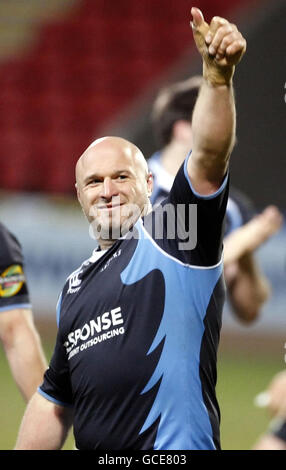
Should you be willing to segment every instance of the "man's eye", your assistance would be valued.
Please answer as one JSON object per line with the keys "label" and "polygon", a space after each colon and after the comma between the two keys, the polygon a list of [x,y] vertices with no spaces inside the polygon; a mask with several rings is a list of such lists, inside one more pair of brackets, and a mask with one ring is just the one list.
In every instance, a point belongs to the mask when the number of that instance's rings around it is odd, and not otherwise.
{"label": "man's eye", "polygon": [[119,174],[118,179],[122,180],[127,178],[127,175],[120,175]]}
{"label": "man's eye", "polygon": [[99,184],[100,182],[100,180],[96,179],[92,179],[94,180],[90,180],[87,184],[88,186],[91,185]]}

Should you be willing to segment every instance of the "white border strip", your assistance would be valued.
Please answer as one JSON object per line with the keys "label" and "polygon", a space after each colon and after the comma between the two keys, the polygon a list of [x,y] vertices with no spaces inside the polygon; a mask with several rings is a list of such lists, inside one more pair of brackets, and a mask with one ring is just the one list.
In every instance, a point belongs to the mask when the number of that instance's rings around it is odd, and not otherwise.
{"label": "white border strip", "polygon": [[190,151],[190,152],[186,158],[184,164],[184,174],[186,179],[193,194],[199,199],[204,200],[208,200],[216,198],[224,189],[228,181],[229,177],[229,172],[228,168],[227,171],[224,177],[223,181],[221,185],[215,192],[208,195],[203,195],[194,190],[194,189],[191,182],[190,177],[188,173],[187,167],[189,158],[191,157],[192,151]]}
{"label": "white border strip", "polygon": [[12,304],[5,306],[1,307],[0,309],[0,313],[5,311],[23,309],[32,309],[32,305],[29,303],[19,303],[17,304]]}

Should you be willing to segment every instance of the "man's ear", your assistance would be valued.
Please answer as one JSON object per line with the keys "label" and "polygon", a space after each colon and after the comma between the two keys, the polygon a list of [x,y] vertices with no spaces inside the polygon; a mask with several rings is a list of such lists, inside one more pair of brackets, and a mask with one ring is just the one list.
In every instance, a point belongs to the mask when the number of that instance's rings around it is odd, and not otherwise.
{"label": "man's ear", "polygon": [[147,181],[148,197],[152,196],[151,195],[153,190],[153,177],[152,172],[149,172],[147,176]]}
{"label": "man's ear", "polygon": [[177,121],[176,121],[173,126],[173,138],[176,140],[183,142],[188,142],[192,139],[192,135],[191,122],[182,119]]}
{"label": "man's ear", "polygon": [[75,186],[77,194],[77,198],[81,206],[82,206],[80,196],[80,191],[77,183],[75,183]]}

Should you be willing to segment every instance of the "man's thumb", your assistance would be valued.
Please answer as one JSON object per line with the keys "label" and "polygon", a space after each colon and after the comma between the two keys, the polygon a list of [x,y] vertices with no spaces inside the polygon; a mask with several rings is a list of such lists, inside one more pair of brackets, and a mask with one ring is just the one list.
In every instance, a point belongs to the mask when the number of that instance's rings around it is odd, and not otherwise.
{"label": "man's thumb", "polygon": [[200,26],[200,25],[204,23],[204,18],[202,12],[198,8],[194,7],[191,10],[192,17],[193,17],[191,22],[193,27],[196,28]]}
{"label": "man's thumb", "polygon": [[205,42],[205,38],[209,30],[209,26],[204,20],[204,18],[202,12],[197,8],[193,7],[191,10],[192,18],[191,24],[193,32],[194,39],[197,47],[202,57],[207,57],[208,53],[207,47]]}

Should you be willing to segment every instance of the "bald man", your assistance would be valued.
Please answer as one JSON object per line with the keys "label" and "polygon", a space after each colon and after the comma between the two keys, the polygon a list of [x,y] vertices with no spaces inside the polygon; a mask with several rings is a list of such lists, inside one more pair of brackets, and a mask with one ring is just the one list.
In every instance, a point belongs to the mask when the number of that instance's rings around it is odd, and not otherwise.
{"label": "bald man", "polygon": [[222,233],[228,193],[228,162],[235,138],[235,110],[232,86],[233,69],[245,52],[246,44],[236,27],[220,17],[214,17],[208,26],[200,10],[192,8],[194,40],[203,59],[204,78],[193,116],[193,149],[178,172],[168,198],[152,212],[149,200],[152,189],[152,179],[143,156],[137,147],[123,139],[108,137],[97,140],[81,155],[76,168],[76,188],[79,201],[98,241],[99,248],[67,279],[58,303],[58,335],[53,357],[42,384],[28,406],[19,433],[16,449],[60,449],[65,439],[69,426],[73,423],[77,449],[122,450],[157,450],[220,449],[219,409],[215,394],[216,376],[216,358],[224,297],[222,257]]}
{"label": "bald man", "polygon": [[136,220],[151,211],[150,197],[152,190],[152,176],[148,169],[147,163],[141,151],[133,144],[117,137],[101,138],[91,144],[81,157],[76,166],[76,186],[78,199],[87,218],[96,230],[98,242],[102,249],[108,248],[121,236],[128,231]]}

